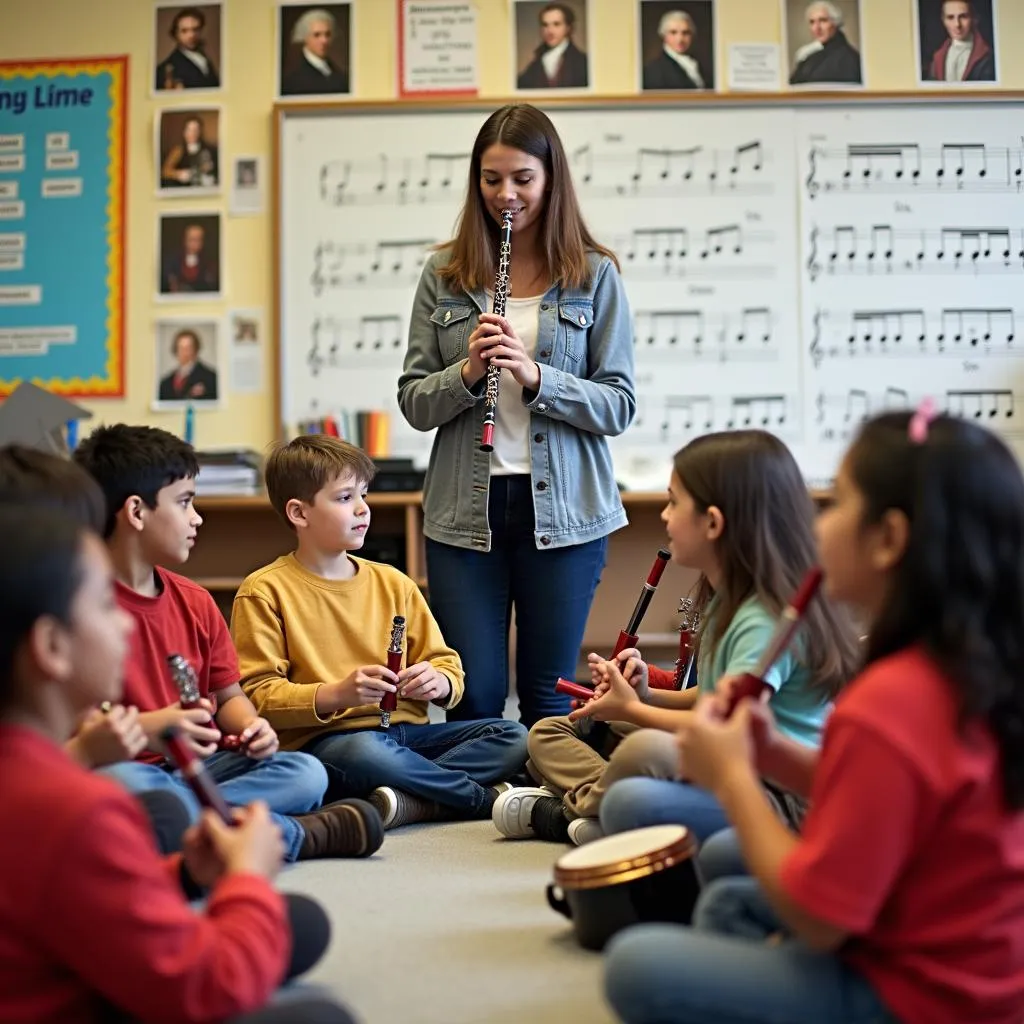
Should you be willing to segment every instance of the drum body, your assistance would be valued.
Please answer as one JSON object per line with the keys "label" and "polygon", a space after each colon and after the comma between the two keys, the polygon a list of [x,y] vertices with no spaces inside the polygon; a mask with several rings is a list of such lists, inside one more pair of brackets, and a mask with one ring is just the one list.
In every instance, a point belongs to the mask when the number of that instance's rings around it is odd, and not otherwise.
{"label": "drum body", "polygon": [[570,851],[556,861],[553,882],[547,886],[547,898],[552,908],[572,920],[578,941],[587,949],[601,950],[610,938],[619,931],[634,924],[656,922],[689,923],[699,889],[694,860],[697,844],[687,829],[677,825],[660,825],[609,836]]}

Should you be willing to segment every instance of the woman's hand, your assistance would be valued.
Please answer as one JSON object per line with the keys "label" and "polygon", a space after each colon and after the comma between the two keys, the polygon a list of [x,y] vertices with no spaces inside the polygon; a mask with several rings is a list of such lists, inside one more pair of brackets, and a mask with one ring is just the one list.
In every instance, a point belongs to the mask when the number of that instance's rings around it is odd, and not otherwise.
{"label": "woman's hand", "polygon": [[479,349],[485,360],[485,373],[487,363],[510,371],[517,382],[526,389],[533,391],[539,390],[541,379],[540,367],[528,354],[523,343],[508,320],[492,313],[483,313],[479,319],[479,323],[470,340],[470,363],[473,358],[473,339],[486,339]]}

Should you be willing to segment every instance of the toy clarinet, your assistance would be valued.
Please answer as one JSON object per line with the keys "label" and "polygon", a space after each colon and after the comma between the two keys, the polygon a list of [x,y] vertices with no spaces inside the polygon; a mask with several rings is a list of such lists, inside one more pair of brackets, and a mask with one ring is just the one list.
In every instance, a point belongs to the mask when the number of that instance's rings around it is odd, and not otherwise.
{"label": "toy clarinet", "polygon": [[195,795],[200,804],[215,811],[226,825],[233,825],[233,820],[231,810],[201,760],[188,745],[182,736],[180,726],[172,725],[165,728],[160,735],[170,757]]}
{"label": "toy clarinet", "polygon": [[[197,676],[193,667],[182,655],[174,653],[166,657],[170,673],[179,694],[179,702],[181,707],[186,710],[199,707],[201,698]],[[242,743],[237,735],[223,735],[218,743],[218,749],[236,752],[242,749]]]}
{"label": "toy clarinet", "polygon": [[679,628],[679,646],[673,683],[674,690],[686,689],[691,674],[696,654],[695,642],[700,621],[700,612],[694,609],[692,597],[681,598],[678,612],[681,617]]}
{"label": "toy clarinet", "polygon": [[[401,670],[403,657],[403,645],[405,629],[405,618],[401,616],[394,616],[386,661],[387,668],[396,674]],[[391,713],[396,710],[398,701],[398,692],[385,692],[380,702],[380,724],[383,729],[389,728],[390,724]]]}
{"label": "toy clarinet", "polygon": [[[502,223],[500,231],[500,244],[492,310],[495,315],[504,317],[510,285],[511,232],[512,210],[503,210],[502,215]],[[493,452],[493,439],[501,369],[489,362],[486,377],[484,411],[480,448],[484,452]]]}
{"label": "toy clarinet", "polygon": [[752,672],[743,674],[733,690],[725,716],[730,715],[741,700],[747,697],[762,699],[771,694],[771,688],[764,680],[765,675],[792,642],[802,619],[819,588],[822,580],[822,569],[813,566],[805,575],[795,595],[783,612],[780,620],[761,658]]}
{"label": "toy clarinet", "polygon": [[[671,556],[667,550],[659,550],[625,629],[621,631],[611,656],[613,660],[621,651],[638,643],[640,626],[659,583],[665,568]],[[593,689],[559,678],[555,687],[556,692],[567,694],[578,699],[587,700],[593,697]]]}

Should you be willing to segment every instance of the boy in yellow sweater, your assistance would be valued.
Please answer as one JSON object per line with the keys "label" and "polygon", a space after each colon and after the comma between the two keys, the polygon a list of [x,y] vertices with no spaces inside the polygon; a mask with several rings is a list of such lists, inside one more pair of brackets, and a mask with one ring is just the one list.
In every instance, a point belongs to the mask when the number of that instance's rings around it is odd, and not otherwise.
{"label": "boy in yellow sweater", "polygon": [[[319,758],[327,768],[333,796],[367,796],[377,808],[387,828],[426,820],[487,819],[504,781],[522,769],[526,758],[526,729],[518,723],[501,719],[429,724],[428,702],[449,710],[463,695],[464,677],[459,655],[446,644],[424,598],[413,581],[394,567],[352,556],[363,544],[371,517],[365,494],[377,468],[363,450],[333,437],[306,434],[273,451],[264,473],[270,502],[297,536],[297,549],[247,577],[233,603],[231,630],[239,657],[243,690],[276,731],[283,749],[302,750]],[[394,616],[405,617],[405,665],[397,674],[385,666]],[[380,702],[386,693],[398,693],[398,702],[387,729],[382,728]]]}

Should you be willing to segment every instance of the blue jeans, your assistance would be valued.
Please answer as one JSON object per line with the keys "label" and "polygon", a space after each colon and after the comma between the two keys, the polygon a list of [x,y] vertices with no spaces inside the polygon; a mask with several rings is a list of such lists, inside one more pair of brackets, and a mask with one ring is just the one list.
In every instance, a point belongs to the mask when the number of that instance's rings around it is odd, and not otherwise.
{"label": "blue jeans", "polygon": [[[305,837],[303,826],[288,815],[310,812],[320,806],[327,788],[327,776],[323,766],[314,758],[302,753],[279,752],[264,760],[253,760],[237,752],[219,751],[203,761],[206,771],[217,784],[229,806],[244,807],[256,799],[266,802],[284,837],[287,861],[295,861]],[[161,789],[173,791],[185,804],[192,823],[200,816],[200,805],[179,771],[158,765],[133,761],[117,763],[98,769],[134,793]]]}
{"label": "blue jeans", "polygon": [[654,825],[677,824],[686,826],[700,843],[729,825],[725,812],[711,793],[689,783],[637,777],[620,780],[610,787],[600,806],[600,823],[606,835]]}
{"label": "blue jeans", "polygon": [[783,1024],[897,1024],[866,980],[833,954],[813,952],[797,940],[787,939],[772,947],[764,939],[783,929],[755,880],[747,877],[718,880],[703,891],[696,906],[693,927],[657,924],[634,927],[616,936],[608,946],[605,979],[606,996],[620,1018],[630,1024]]}
{"label": "blue jeans", "polygon": [[308,742],[303,749],[323,762],[328,772],[332,797],[365,797],[376,788],[384,785],[439,803],[471,818],[491,808],[487,787],[510,777],[522,768],[527,757],[526,730],[519,723],[499,719],[465,723],[394,724],[387,730],[365,729],[322,735]]}
{"label": "blue jeans", "polygon": [[521,720],[527,728],[542,718],[569,714],[571,698],[553,692],[558,676],[574,679],[588,615],[606,557],[607,537],[553,550],[536,547],[531,477],[526,475],[491,477],[488,510],[492,541],[489,552],[461,548],[427,539],[426,544],[427,574],[431,607],[447,643],[459,652],[466,674],[466,691],[460,703],[446,715],[450,722],[502,717],[509,691],[508,638],[513,606],[517,626],[516,677]]}
{"label": "blue jeans", "polygon": [[734,828],[726,828],[709,837],[702,843],[697,860],[697,868],[702,884],[707,885],[719,878],[734,876],[746,876],[748,872],[741,850],[737,834]]}

